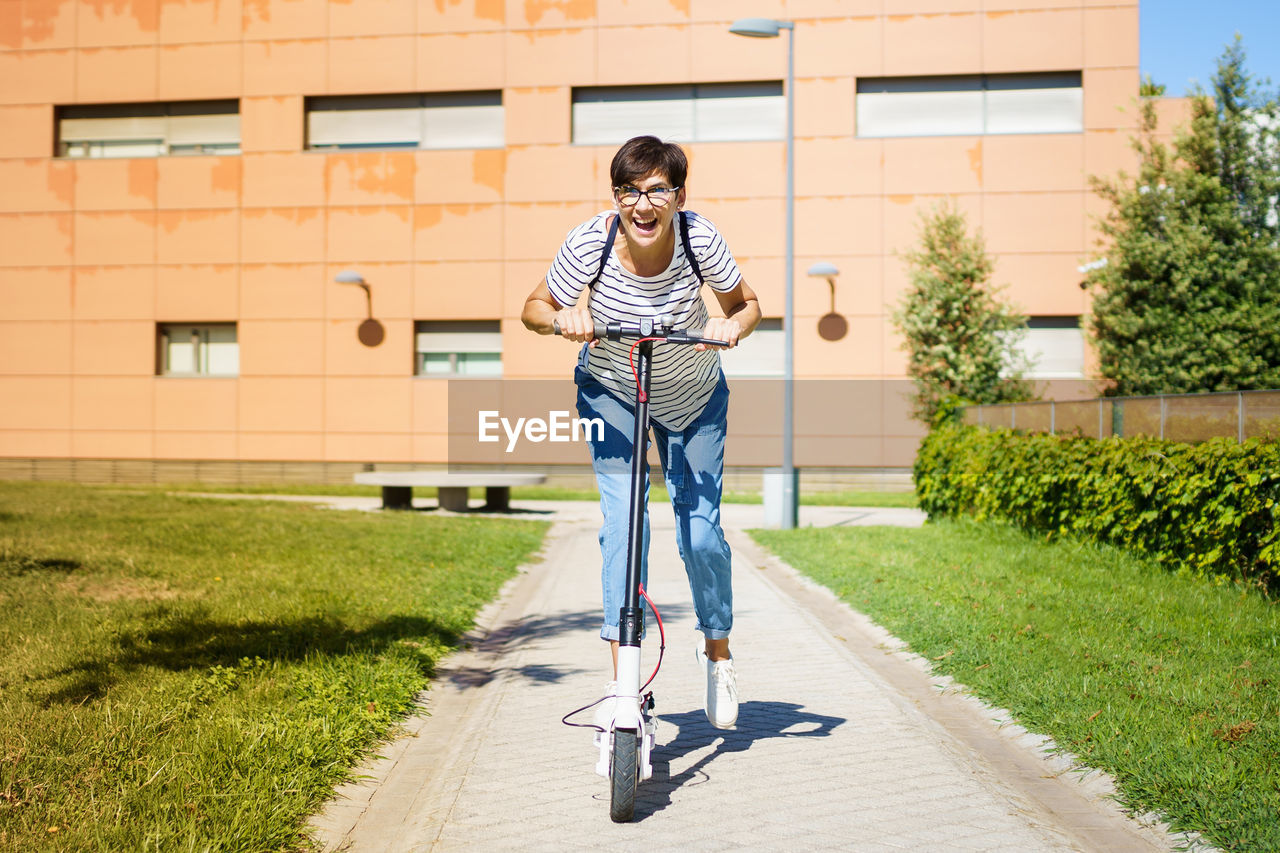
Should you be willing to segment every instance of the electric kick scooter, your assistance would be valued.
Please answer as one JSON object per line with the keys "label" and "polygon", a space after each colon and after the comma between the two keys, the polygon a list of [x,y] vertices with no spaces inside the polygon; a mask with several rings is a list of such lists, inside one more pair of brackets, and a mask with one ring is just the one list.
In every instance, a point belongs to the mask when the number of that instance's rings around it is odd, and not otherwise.
{"label": "electric kick scooter", "polygon": [[[615,709],[609,729],[596,732],[595,745],[600,749],[596,772],[611,781],[610,817],[615,823],[633,820],[637,782],[652,778],[651,756],[656,737],[653,693],[643,693],[659,670],[666,639],[661,641],[658,663],[649,679],[641,684],[641,636],[643,632],[642,596],[649,600],[641,585],[640,568],[643,559],[645,498],[648,484],[647,437],[650,425],[649,414],[650,370],[654,343],[727,346],[726,342],[703,338],[695,331],[672,328],[672,318],[664,317],[658,320],[646,319],[634,324],[596,323],[593,332],[595,338],[616,341],[633,338],[630,360],[636,383],[635,418],[631,472],[628,540],[624,604],[620,609],[620,633],[617,660]],[[661,618],[650,600],[662,636]],[[557,323],[554,332],[561,334]]]}

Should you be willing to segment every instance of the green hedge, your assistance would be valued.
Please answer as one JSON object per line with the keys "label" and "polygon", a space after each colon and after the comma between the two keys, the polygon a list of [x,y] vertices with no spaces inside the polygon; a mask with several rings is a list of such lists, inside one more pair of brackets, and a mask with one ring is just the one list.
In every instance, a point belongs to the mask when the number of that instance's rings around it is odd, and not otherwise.
{"label": "green hedge", "polygon": [[936,427],[923,442],[915,464],[915,482],[920,505],[930,516],[968,515],[1006,520],[1024,528],[1054,536],[1071,534],[1146,552],[1168,566],[1202,575],[1234,578],[1274,590],[1280,586],[1280,442],[1252,439],[1241,444],[1223,437],[1195,445],[1139,437],[1098,440],[944,424]]}

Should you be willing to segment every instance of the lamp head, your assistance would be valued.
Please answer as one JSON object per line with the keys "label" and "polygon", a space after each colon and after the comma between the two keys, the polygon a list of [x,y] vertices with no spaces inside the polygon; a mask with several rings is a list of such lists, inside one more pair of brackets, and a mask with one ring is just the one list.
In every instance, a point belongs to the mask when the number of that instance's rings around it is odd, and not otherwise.
{"label": "lamp head", "polygon": [[778,37],[781,29],[791,29],[792,23],[768,18],[745,18],[734,21],[730,28],[731,33],[748,37],[763,38],[769,38]]}
{"label": "lamp head", "polygon": [[838,275],[839,271],[833,264],[826,262],[819,262],[814,264],[808,269],[807,274],[816,277],[832,278]]}
{"label": "lamp head", "polygon": [[351,270],[345,270],[338,273],[334,280],[338,283],[361,285],[365,285],[365,281],[359,273]]}

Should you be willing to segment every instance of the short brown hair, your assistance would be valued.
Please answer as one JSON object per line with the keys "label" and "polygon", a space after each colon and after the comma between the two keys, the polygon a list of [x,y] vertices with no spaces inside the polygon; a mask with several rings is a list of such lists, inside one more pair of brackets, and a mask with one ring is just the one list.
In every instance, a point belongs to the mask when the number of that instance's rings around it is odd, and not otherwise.
{"label": "short brown hair", "polygon": [[632,138],[622,145],[611,162],[610,176],[613,187],[624,186],[655,172],[660,172],[666,175],[673,187],[681,187],[685,184],[688,168],[688,160],[682,148],[677,143],[665,143],[656,137],[647,135]]}

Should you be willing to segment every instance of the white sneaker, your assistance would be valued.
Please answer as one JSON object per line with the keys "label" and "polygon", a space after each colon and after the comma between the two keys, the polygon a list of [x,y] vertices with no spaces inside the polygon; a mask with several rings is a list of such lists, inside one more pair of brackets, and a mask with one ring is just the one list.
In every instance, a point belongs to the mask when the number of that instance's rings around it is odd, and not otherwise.
{"label": "white sneaker", "polygon": [[617,686],[617,681],[610,681],[605,686],[605,695],[609,697],[596,704],[593,721],[594,725],[608,733],[612,728],[616,710],[617,698],[616,700]]}
{"label": "white sneaker", "polygon": [[695,649],[697,660],[704,670],[706,683],[704,705],[707,718],[714,727],[721,729],[733,729],[736,725],[739,703],[735,669],[732,656],[729,660],[712,662],[706,655],[703,644],[699,642]]}

